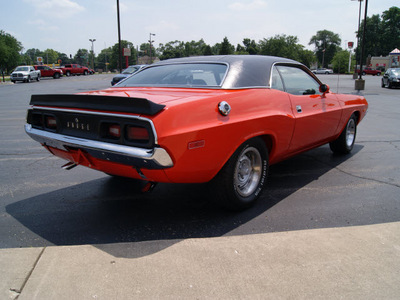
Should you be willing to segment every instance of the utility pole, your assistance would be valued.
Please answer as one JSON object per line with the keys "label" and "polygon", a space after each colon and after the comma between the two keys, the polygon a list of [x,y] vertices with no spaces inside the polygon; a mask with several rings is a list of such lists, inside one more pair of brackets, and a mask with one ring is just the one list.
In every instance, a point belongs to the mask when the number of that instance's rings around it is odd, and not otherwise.
{"label": "utility pole", "polygon": [[119,65],[118,67],[120,74],[122,70],[122,54],[121,41],[120,24],[120,19],[119,4],[119,0],[117,0],[117,13],[118,31],[118,35],[119,51],[118,55],[119,59]]}
{"label": "utility pole", "polygon": [[94,71],[94,41],[95,43],[96,39],[89,39],[89,40],[92,44],[91,50],[92,54],[92,68]]}
{"label": "utility pole", "polygon": [[152,64],[152,43],[155,41],[152,41],[152,36],[155,36],[155,34],[151,33],[150,33],[149,37],[150,36],[149,40],[150,46],[150,53],[149,51],[150,57],[150,64]]}

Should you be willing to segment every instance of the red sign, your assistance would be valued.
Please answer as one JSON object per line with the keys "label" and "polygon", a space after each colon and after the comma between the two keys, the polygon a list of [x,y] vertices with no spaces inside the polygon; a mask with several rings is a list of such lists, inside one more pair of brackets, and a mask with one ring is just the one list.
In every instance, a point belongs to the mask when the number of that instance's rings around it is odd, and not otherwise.
{"label": "red sign", "polygon": [[348,48],[351,49],[353,48],[354,43],[352,42],[348,42]]}

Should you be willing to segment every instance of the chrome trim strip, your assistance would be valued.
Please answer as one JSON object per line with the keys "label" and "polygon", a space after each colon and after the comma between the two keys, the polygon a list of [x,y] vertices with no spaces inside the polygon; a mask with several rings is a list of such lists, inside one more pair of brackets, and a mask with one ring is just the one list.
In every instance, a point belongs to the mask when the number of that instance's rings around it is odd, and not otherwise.
{"label": "chrome trim strip", "polygon": [[98,115],[114,117],[119,117],[135,119],[143,121],[149,122],[153,132],[156,145],[158,142],[157,131],[156,133],[155,127],[151,119],[133,115],[122,114],[112,113],[108,113],[92,111],[68,109],[53,108],[38,106],[32,106],[33,109],[47,110],[50,111],[58,111],[70,113],[80,113],[85,114]]}
{"label": "chrome trim strip", "polygon": [[112,154],[120,155],[153,162],[160,166],[165,168],[173,166],[173,161],[165,149],[157,147],[150,149],[145,149],[141,148],[96,141],[73,137],[36,129],[32,128],[31,124],[25,124],[25,131],[34,140],[42,144],[62,150],[67,150],[65,146],[76,147],[81,147],[94,150],[106,152]]}

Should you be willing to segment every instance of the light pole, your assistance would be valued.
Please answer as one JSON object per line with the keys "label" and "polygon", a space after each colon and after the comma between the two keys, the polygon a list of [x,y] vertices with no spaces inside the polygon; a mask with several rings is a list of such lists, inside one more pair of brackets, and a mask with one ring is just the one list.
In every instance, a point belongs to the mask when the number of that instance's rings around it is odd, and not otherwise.
{"label": "light pole", "polygon": [[[363,66],[362,66],[365,47],[366,26],[367,16],[368,0],[365,0],[364,25],[363,23],[363,36],[361,42],[363,43],[361,44],[360,61],[359,77],[355,82],[355,89],[358,90],[364,90],[365,88],[365,80],[362,79]],[[364,0],[358,0],[360,3],[359,15],[359,19],[358,38],[358,42],[359,40],[360,28],[361,8],[361,2]]]}
{"label": "light pole", "polygon": [[[357,38],[357,49],[360,50],[359,45],[360,47],[360,36],[359,38],[360,33],[360,29],[361,15],[361,5],[363,0],[350,0],[353,1],[358,1],[359,3],[359,16],[358,21]],[[357,62],[356,60],[355,71],[355,75],[357,72]],[[352,78],[355,79],[358,77],[356,76]],[[357,54],[356,51],[355,53]]]}
{"label": "light pole", "polygon": [[118,56],[119,58],[118,62],[119,62],[118,68],[120,74],[122,71],[122,54],[121,41],[120,24],[120,17],[119,4],[119,0],[117,0],[117,14],[118,32],[118,36],[119,52]]}
{"label": "light pole", "polygon": [[92,68],[94,71],[94,41],[95,43],[96,39],[89,39],[89,40],[92,44],[91,53],[92,51]]}
{"label": "light pole", "polygon": [[150,64],[152,64],[152,43],[155,41],[152,41],[152,36],[156,36],[154,35],[156,34],[150,33],[149,37],[150,49],[150,53],[149,51],[150,55]]}

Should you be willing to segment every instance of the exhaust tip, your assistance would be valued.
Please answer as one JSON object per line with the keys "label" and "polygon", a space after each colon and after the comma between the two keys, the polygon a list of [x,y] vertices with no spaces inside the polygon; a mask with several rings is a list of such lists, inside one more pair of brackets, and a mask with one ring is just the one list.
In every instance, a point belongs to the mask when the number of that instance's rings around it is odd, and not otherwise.
{"label": "exhaust tip", "polygon": [[77,164],[72,162],[70,162],[66,163],[66,164],[62,166],[62,169],[66,170],[70,170],[75,167],[77,166]]}

